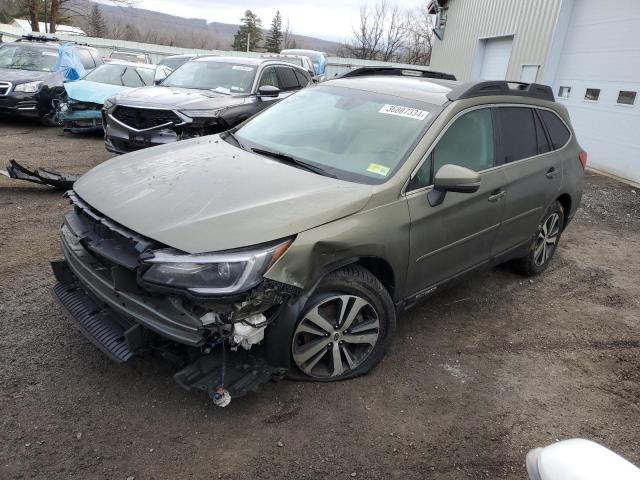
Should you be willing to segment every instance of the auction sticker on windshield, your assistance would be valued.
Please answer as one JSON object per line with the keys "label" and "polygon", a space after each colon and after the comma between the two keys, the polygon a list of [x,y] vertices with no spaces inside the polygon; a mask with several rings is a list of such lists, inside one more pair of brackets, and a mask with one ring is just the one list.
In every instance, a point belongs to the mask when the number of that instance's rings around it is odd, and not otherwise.
{"label": "auction sticker on windshield", "polygon": [[381,175],[386,177],[388,174],[390,170],[390,168],[385,166],[374,163],[370,163],[366,170],[369,172]]}
{"label": "auction sticker on windshield", "polygon": [[428,116],[429,112],[413,108],[389,104],[385,104],[378,112],[381,113],[415,119],[418,120],[424,120]]}

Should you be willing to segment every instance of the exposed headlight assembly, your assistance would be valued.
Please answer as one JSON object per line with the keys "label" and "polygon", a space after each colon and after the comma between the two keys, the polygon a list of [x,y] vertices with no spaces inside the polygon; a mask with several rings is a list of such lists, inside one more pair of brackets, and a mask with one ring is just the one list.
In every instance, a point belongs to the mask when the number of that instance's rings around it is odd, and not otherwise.
{"label": "exposed headlight assembly", "polygon": [[167,287],[186,290],[195,295],[218,295],[239,293],[247,290],[257,285],[262,280],[262,276],[275,261],[282,256],[291,244],[292,238],[285,241],[249,249],[207,254],[185,254],[172,249],[164,249],[153,252],[153,256],[143,261],[151,266],[145,272],[142,277],[143,281]]}
{"label": "exposed headlight assembly", "polygon": [[43,81],[32,81],[34,82],[30,82],[21,84],[15,86],[14,91],[18,92],[29,93],[36,93],[40,88],[43,84]]}
{"label": "exposed headlight assembly", "polygon": [[180,112],[185,115],[192,118],[218,118],[225,109],[226,108],[220,108],[216,109],[211,109],[189,110],[181,110]]}

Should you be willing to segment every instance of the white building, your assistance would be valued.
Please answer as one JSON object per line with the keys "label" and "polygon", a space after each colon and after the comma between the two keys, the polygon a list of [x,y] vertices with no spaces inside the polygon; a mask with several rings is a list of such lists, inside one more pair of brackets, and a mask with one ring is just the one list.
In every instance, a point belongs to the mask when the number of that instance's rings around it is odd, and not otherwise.
{"label": "white building", "polygon": [[[65,25],[56,25],[56,33],[71,35],[86,36],[86,33],[81,29],[77,27]],[[27,34],[32,32],[31,24],[28,20],[24,19],[14,19],[10,25],[20,28]],[[49,25],[43,22],[39,22],[39,30],[41,31],[35,33],[44,34],[48,33]]]}
{"label": "white building", "polygon": [[552,86],[558,102],[563,102],[569,110],[580,144],[588,152],[590,167],[640,184],[640,43],[640,0],[471,0],[432,0],[430,10],[438,17],[436,34],[442,39],[435,41],[431,64],[431,69],[453,73],[460,80],[497,79],[544,83]]}

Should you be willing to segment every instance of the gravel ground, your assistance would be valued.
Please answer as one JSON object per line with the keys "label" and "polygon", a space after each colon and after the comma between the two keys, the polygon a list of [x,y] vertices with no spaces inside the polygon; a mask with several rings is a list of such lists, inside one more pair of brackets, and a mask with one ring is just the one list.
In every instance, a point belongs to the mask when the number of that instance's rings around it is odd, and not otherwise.
{"label": "gravel ground", "polygon": [[[525,479],[524,456],[528,449],[566,438],[585,437],[601,442],[640,465],[640,191],[599,175],[588,174],[583,207],[564,235],[557,255],[548,271],[530,282],[504,266],[470,279],[416,307],[401,319],[393,346],[381,365],[366,377],[334,384],[282,382],[268,385],[261,394],[234,401],[227,409],[216,409],[204,395],[182,391],[172,380],[170,368],[150,358],[118,366],[110,362],[71,325],[47,290],[54,283],[47,262],[60,257],[57,229],[67,205],[60,194],[43,187],[0,177],[0,382],[0,479],[155,479],[380,478],[425,479],[496,478]],[[81,173],[109,157],[99,137],[63,136],[55,129],[0,119],[0,164],[13,158],[30,167],[45,166]]]}

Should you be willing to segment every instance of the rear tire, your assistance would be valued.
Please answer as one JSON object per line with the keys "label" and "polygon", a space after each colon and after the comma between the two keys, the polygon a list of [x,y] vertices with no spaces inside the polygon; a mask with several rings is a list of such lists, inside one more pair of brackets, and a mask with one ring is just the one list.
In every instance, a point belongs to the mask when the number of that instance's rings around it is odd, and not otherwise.
{"label": "rear tire", "polygon": [[316,290],[305,306],[294,328],[290,350],[293,367],[288,375],[291,379],[327,382],[353,378],[367,373],[380,362],[390,345],[396,328],[396,311],[388,291],[372,273],[360,266],[348,266],[329,274],[321,281]]}
{"label": "rear tire", "polygon": [[526,276],[534,276],[540,274],[547,268],[557,249],[564,226],[565,219],[564,214],[564,210],[560,202],[555,201],[546,211],[538,228],[528,247],[528,252],[526,256],[516,261],[516,267],[520,273]]}

